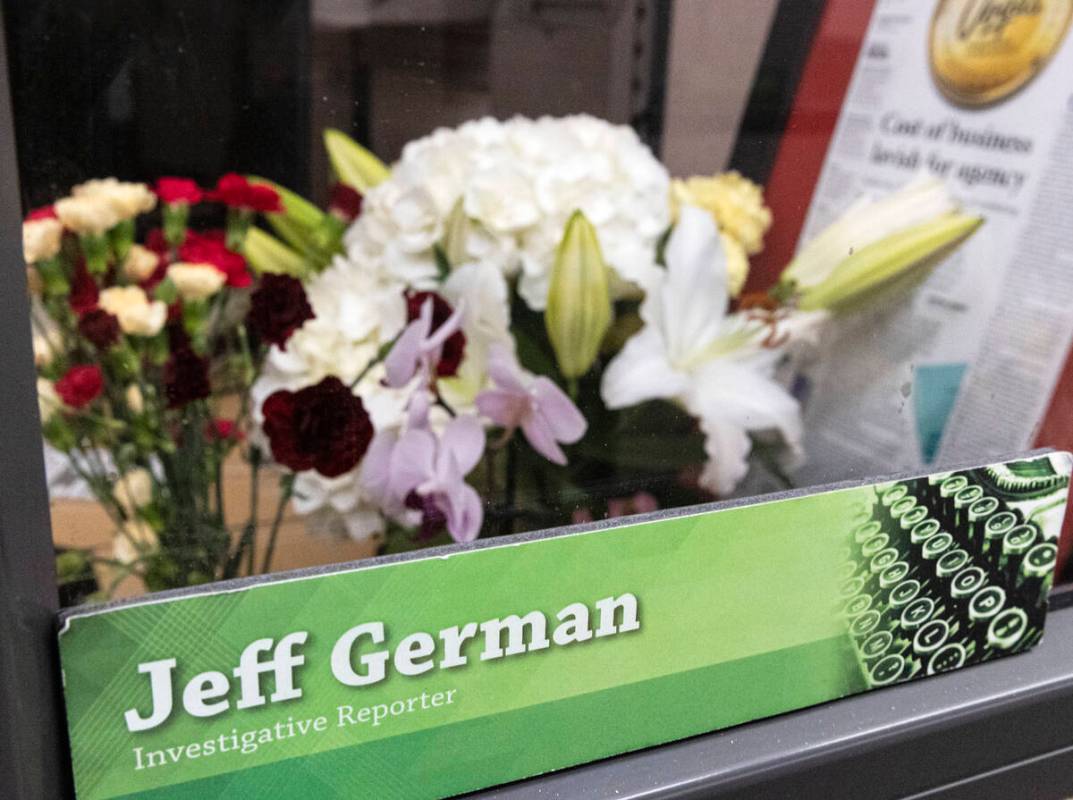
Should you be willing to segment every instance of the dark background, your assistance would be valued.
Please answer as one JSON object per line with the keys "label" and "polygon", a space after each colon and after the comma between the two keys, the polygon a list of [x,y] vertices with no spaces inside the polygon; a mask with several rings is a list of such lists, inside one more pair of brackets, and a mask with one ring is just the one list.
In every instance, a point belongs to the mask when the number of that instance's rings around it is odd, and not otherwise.
{"label": "dark background", "polygon": [[[658,154],[672,0],[631,4],[623,0],[579,0],[569,3],[528,0],[485,0],[486,10],[454,23],[399,19],[358,28],[314,27],[311,0],[3,0],[24,210],[49,203],[86,178],[111,176],[149,182],[162,175],[184,175],[209,185],[226,170],[267,176],[308,196],[322,199],[327,171],[318,134],[327,124],[344,129],[389,161],[396,157],[403,141],[480,114],[588,112],[633,125]],[[780,5],[730,165],[762,182],[770,169],[824,0],[785,0]],[[620,26],[626,13],[635,15],[632,74],[608,77],[609,26]],[[625,109],[606,99],[616,79],[627,82],[631,96]],[[497,61],[490,43],[497,35],[501,51],[522,53],[510,68]],[[559,57],[541,60],[540,36],[560,41]],[[540,72],[526,73],[525,49],[532,42]]]}

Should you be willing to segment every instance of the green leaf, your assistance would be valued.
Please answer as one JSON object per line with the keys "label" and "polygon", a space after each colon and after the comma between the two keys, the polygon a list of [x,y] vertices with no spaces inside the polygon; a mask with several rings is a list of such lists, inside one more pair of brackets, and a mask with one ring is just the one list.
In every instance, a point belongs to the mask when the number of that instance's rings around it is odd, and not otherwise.
{"label": "green leaf", "polygon": [[451,264],[442,246],[438,244],[433,247],[438,276],[442,283],[450,275],[451,269]]}
{"label": "green leaf", "polygon": [[170,277],[167,277],[157,285],[153,292],[154,299],[161,301],[168,305],[170,305],[178,299],[178,291],[177,287]]}
{"label": "green leaf", "polygon": [[390,175],[390,170],[373,154],[344,133],[336,129],[329,128],[324,131],[324,142],[335,174],[339,181],[352,187],[364,194],[370,189],[386,180]]}

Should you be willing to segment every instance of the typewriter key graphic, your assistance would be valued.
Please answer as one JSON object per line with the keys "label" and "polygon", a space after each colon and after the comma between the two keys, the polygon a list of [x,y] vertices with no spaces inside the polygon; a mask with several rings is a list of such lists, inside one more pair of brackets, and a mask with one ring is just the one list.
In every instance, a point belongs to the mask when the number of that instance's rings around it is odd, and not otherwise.
{"label": "typewriter key graphic", "polygon": [[894,640],[893,635],[888,631],[880,631],[873,634],[866,639],[861,647],[861,654],[866,659],[874,659],[886,653],[890,648]]}
{"label": "typewriter key graphic", "polygon": [[906,659],[900,655],[888,655],[880,660],[873,666],[869,678],[870,684],[875,687],[892,684],[901,678],[906,666]]}
{"label": "typewriter key graphic", "polygon": [[1026,649],[1040,639],[1047,597],[1057,557],[1058,524],[1046,518],[1046,510],[1061,506],[1069,482],[1068,468],[1043,455],[1029,460],[903,480],[875,489],[869,502],[855,509],[849,533],[850,556],[839,572],[843,614],[860,675],[868,686],[884,686],[924,674],[930,675]]}
{"label": "typewriter key graphic", "polygon": [[965,663],[967,655],[966,647],[958,643],[949,643],[936,650],[929,660],[927,670],[928,674],[934,674],[959,668]]}
{"label": "typewriter key graphic", "polygon": [[921,590],[921,583],[913,578],[896,585],[889,595],[889,601],[892,608],[897,609],[907,606],[910,602],[914,600]]}
{"label": "typewriter key graphic", "polygon": [[1006,596],[1005,591],[1000,587],[992,585],[983,588],[974,594],[969,604],[969,616],[971,621],[989,621],[998,614],[1005,604]]}

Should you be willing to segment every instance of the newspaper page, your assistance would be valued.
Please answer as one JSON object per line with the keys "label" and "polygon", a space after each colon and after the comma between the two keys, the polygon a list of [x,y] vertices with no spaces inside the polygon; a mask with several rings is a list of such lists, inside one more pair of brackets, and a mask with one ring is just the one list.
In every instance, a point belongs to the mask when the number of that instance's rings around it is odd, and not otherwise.
{"label": "newspaper page", "polygon": [[889,192],[924,170],[943,178],[969,210],[984,216],[987,221],[963,247],[913,287],[890,289],[895,295],[833,325],[821,359],[804,376],[807,462],[798,474],[805,484],[988,457],[1028,447],[1051,399],[1073,336],[1073,36],[1067,35],[1073,0],[879,0],[874,11],[798,245],[809,240],[861,194]]}

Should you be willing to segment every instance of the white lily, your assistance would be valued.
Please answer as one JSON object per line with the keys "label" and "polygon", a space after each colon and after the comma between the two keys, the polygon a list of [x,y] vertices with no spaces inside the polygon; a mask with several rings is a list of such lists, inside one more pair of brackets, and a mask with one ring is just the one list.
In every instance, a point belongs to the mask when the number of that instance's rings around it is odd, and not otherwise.
{"label": "white lily", "polygon": [[960,206],[949,192],[944,182],[922,173],[905,185],[902,189],[880,198],[869,195],[862,196],[841,214],[838,219],[807,243],[784,270],[781,280],[793,282],[798,291],[807,290],[824,282],[842,261],[855,252],[888,236],[959,210]]}
{"label": "white lily", "polygon": [[921,174],[897,191],[878,199],[868,195],[857,200],[836,220],[805,245],[782,273],[776,294],[795,297],[795,305],[802,310],[845,309],[873,290],[916,268],[932,265],[971,235],[983,222],[983,218],[962,212],[960,205],[941,180]]}
{"label": "white lily", "polygon": [[728,293],[726,259],[718,231],[709,214],[696,207],[685,205],[665,250],[666,270],[649,289],[640,311],[646,327],[628,341],[606,370],[601,391],[608,408],[622,408],[653,399],[673,399],[701,421],[709,460],[700,479],[703,486],[720,495],[728,494],[747,472],[751,447],[750,432],[777,430],[792,449],[798,449],[802,430],[799,404],[775,378],[774,373],[790,341],[823,318],[824,314],[795,314],[780,321],[776,330],[770,321],[745,312],[727,315]]}

